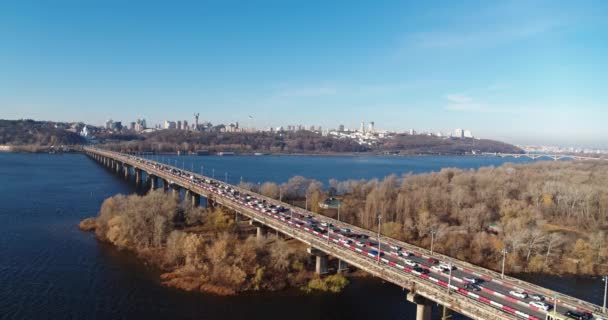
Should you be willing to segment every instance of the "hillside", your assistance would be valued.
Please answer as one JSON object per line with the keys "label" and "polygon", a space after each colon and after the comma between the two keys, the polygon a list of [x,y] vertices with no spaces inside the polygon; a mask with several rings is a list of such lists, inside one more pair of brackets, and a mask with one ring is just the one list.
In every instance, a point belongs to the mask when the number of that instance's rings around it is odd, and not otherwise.
{"label": "hillside", "polygon": [[323,135],[307,131],[276,133],[264,132],[244,133],[197,132],[178,130],[162,130],[137,136],[132,136],[133,140],[124,139],[108,139],[107,146],[112,149],[138,152],[147,151],[176,152],[176,151],[191,152],[206,150],[210,152],[229,151],[247,153],[259,152],[270,153],[358,153],[362,152],[377,153],[391,152],[403,154],[469,154],[474,150],[480,152],[524,153],[521,149],[506,143],[490,140],[444,138],[420,135],[399,135],[386,139],[381,139],[374,145],[360,145],[355,140]]}
{"label": "hillside", "polygon": [[81,144],[86,141],[76,133],[67,130],[53,122],[28,120],[0,120],[0,145],[20,146],[25,145],[53,146],[66,145]]}
{"label": "hillside", "polygon": [[464,138],[460,139],[456,138],[444,138],[432,136],[420,135],[398,135],[385,141],[380,149],[399,151],[404,154],[460,154],[471,153],[472,149],[478,152],[519,153],[523,153],[523,150],[513,145],[498,141],[483,139]]}

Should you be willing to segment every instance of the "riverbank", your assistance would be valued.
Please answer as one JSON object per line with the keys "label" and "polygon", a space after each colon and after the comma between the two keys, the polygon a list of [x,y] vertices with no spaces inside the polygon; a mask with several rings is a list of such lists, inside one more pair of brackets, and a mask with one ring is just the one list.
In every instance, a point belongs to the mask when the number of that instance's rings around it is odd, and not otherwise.
{"label": "riverbank", "polygon": [[163,285],[186,291],[194,291],[210,293],[218,295],[232,295],[249,291],[274,291],[289,288],[301,288],[307,291],[319,290],[323,291],[338,292],[348,284],[348,280],[341,275],[320,278],[312,272],[313,266],[303,244],[293,241],[286,241],[278,237],[256,238],[252,236],[251,228],[246,224],[235,224],[234,220],[219,209],[210,211],[200,208],[182,207],[174,197],[160,190],[143,196],[114,196],[103,202],[98,218],[86,218],[78,225],[82,231],[94,231],[98,239],[111,243],[117,247],[135,252],[139,258],[162,270],[161,280]]}

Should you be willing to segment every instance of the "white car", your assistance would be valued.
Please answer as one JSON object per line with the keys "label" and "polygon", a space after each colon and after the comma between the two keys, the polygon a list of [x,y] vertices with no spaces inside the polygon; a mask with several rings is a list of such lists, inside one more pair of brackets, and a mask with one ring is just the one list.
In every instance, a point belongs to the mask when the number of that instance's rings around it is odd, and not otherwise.
{"label": "white car", "polygon": [[413,267],[417,267],[418,265],[417,263],[411,260],[407,259],[403,259],[404,263],[408,265],[409,266]]}
{"label": "white car", "polygon": [[389,245],[390,248],[395,251],[400,251],[401,249],[401,247],[394,245]]}
{"label": "white car", "polygon": [[533,301],[529,302],[530,305],[543,310],[547,311],[551,308],[550,305],[547,304],[543,302],[537,301]]}
{"label": "white car", "polygon": [[436,265],[434,265],[430,267],[433,271],[440,272],[444,272],[444,270],[447,270],[443,268],[443,267]]}
{"label": "white car", "polygon": [[450,269],[452,270],[456,270],[456,267],[453,265],[448,264],[444,263],[440,263],[440,265],[439,266],[444,269],[449,271]]}
{"label": "white car", "polygon": [[463,280],[471,283],[476,284],[479,282],[479,279],[469,276],[463,276]]}
{"label": "white car", "polygon": [[364,243],[360,241],[356,241],[355,244],[359,247],[364,247],[365,245]]}
{"label": "white car", "polygon": [[529,295],[530,298],[537,301],[543,301],[545,300],[543,296],[539,294],[533,294]]}
{"label": "white car", "polygon": [[412,253],[408,251],[400,251],[399,254],[403,256],[408,257],[413,256],[413,253]]}
{"label": "white car", "polygon": [[509,294],[515,297],[522,299],[524,299],[528,297],[527,293],[520,291],[513,290],[509,292]]}

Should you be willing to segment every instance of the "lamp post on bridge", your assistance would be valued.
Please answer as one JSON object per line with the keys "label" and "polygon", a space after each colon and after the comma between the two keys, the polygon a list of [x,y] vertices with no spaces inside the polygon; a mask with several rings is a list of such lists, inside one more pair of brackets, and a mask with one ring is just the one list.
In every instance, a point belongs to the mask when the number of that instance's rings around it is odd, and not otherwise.
{"label": "lamp post on bridge", "polygon": [[502,250],[503,259],[502,257],[502,266],[501,279],[504,279],[505,265],[507,250],[508,249],[504,248]]}
{"label": "lamp post on bridge", "polygon": [[214,176],[215,170],[213,167],[212,172],[212,177],[214,180],[215,174]]}
{"label": "lamp post on bridge", "polygon": [[452,276],[452,272],[453,266],[451,260],[448,265],[449,269],[448,282],[447,287],[447,291],[448,295],[450,294],[451,282]]}
{"label": "lamp post on bridge", "polygon": [[380,236],[381,224],[381,220],[382,216],[380,215],[378,215],[378,238],[377,236],[378,244],[377,260],[377,264],[379,264],[380,260],[381,245]]}
{"label": "lamp post on bridge", "polygon": [[608,292],[608,275],[604,275],[602,279],[604,282],[604,287],[605,285],[604,292],[604,296],[602,312],[606,313],[607,294]]}
{"label": "lamp post on bridge", "polygon": [[437,232],[437,230],[433,228],[430,230],[431,238],[431,242],[430,251],[431,255],[433,255],[434,249],[434,244],[435,236]]}
{"label": "lamp post on bridge", "polygon": [[201,165],[201,176],[204,176],[204,167],[205,166]]}
{"label": "lamp post on bridge", "polygon": [[227,183],[228,179],[228,174],[229,173],[225,172],[225,183]]}

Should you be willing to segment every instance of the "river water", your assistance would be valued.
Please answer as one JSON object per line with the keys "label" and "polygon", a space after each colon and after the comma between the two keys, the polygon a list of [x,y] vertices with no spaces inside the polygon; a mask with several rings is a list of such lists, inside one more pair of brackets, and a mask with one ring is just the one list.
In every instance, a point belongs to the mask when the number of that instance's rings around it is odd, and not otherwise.
{"label": "river water", "polygon": [[[0,319],[266,319],[414,319],[415,306],[405,301],[405,293],[399,288],[374,278],[356,279],[340,294],[305,294],[297,290],[274,293],[247,294],[235,297],[219,297],[196,293],[186,293],[159,285],[157,270],[142,263],[131,254],[97,241],[92,234],[79,231],[76,226],[81,219],[96,215],[103,199],[118,193],[128,194],[136,191],[133,186],[82,155],[74,154],[61,155],[0,153],[0,295]],[[247,180],[252,182],[271,181],[282,182],[294,175],[301,175],[325,182],[331,178],[379,178],[394,173],[439,171],[442,167],[476,168],[487,165],[499,165],[506,160],[497,158],[442,157],[322,157],[300,156],[164,157],[158,160],[178,162],[179,167],[202,169],[210,176],[214,169],[217,178],[224,178],[227,171],[229,181]],[[534,277],[529,280],[599,303],[601,299],[601,283],[593,279]]]}

